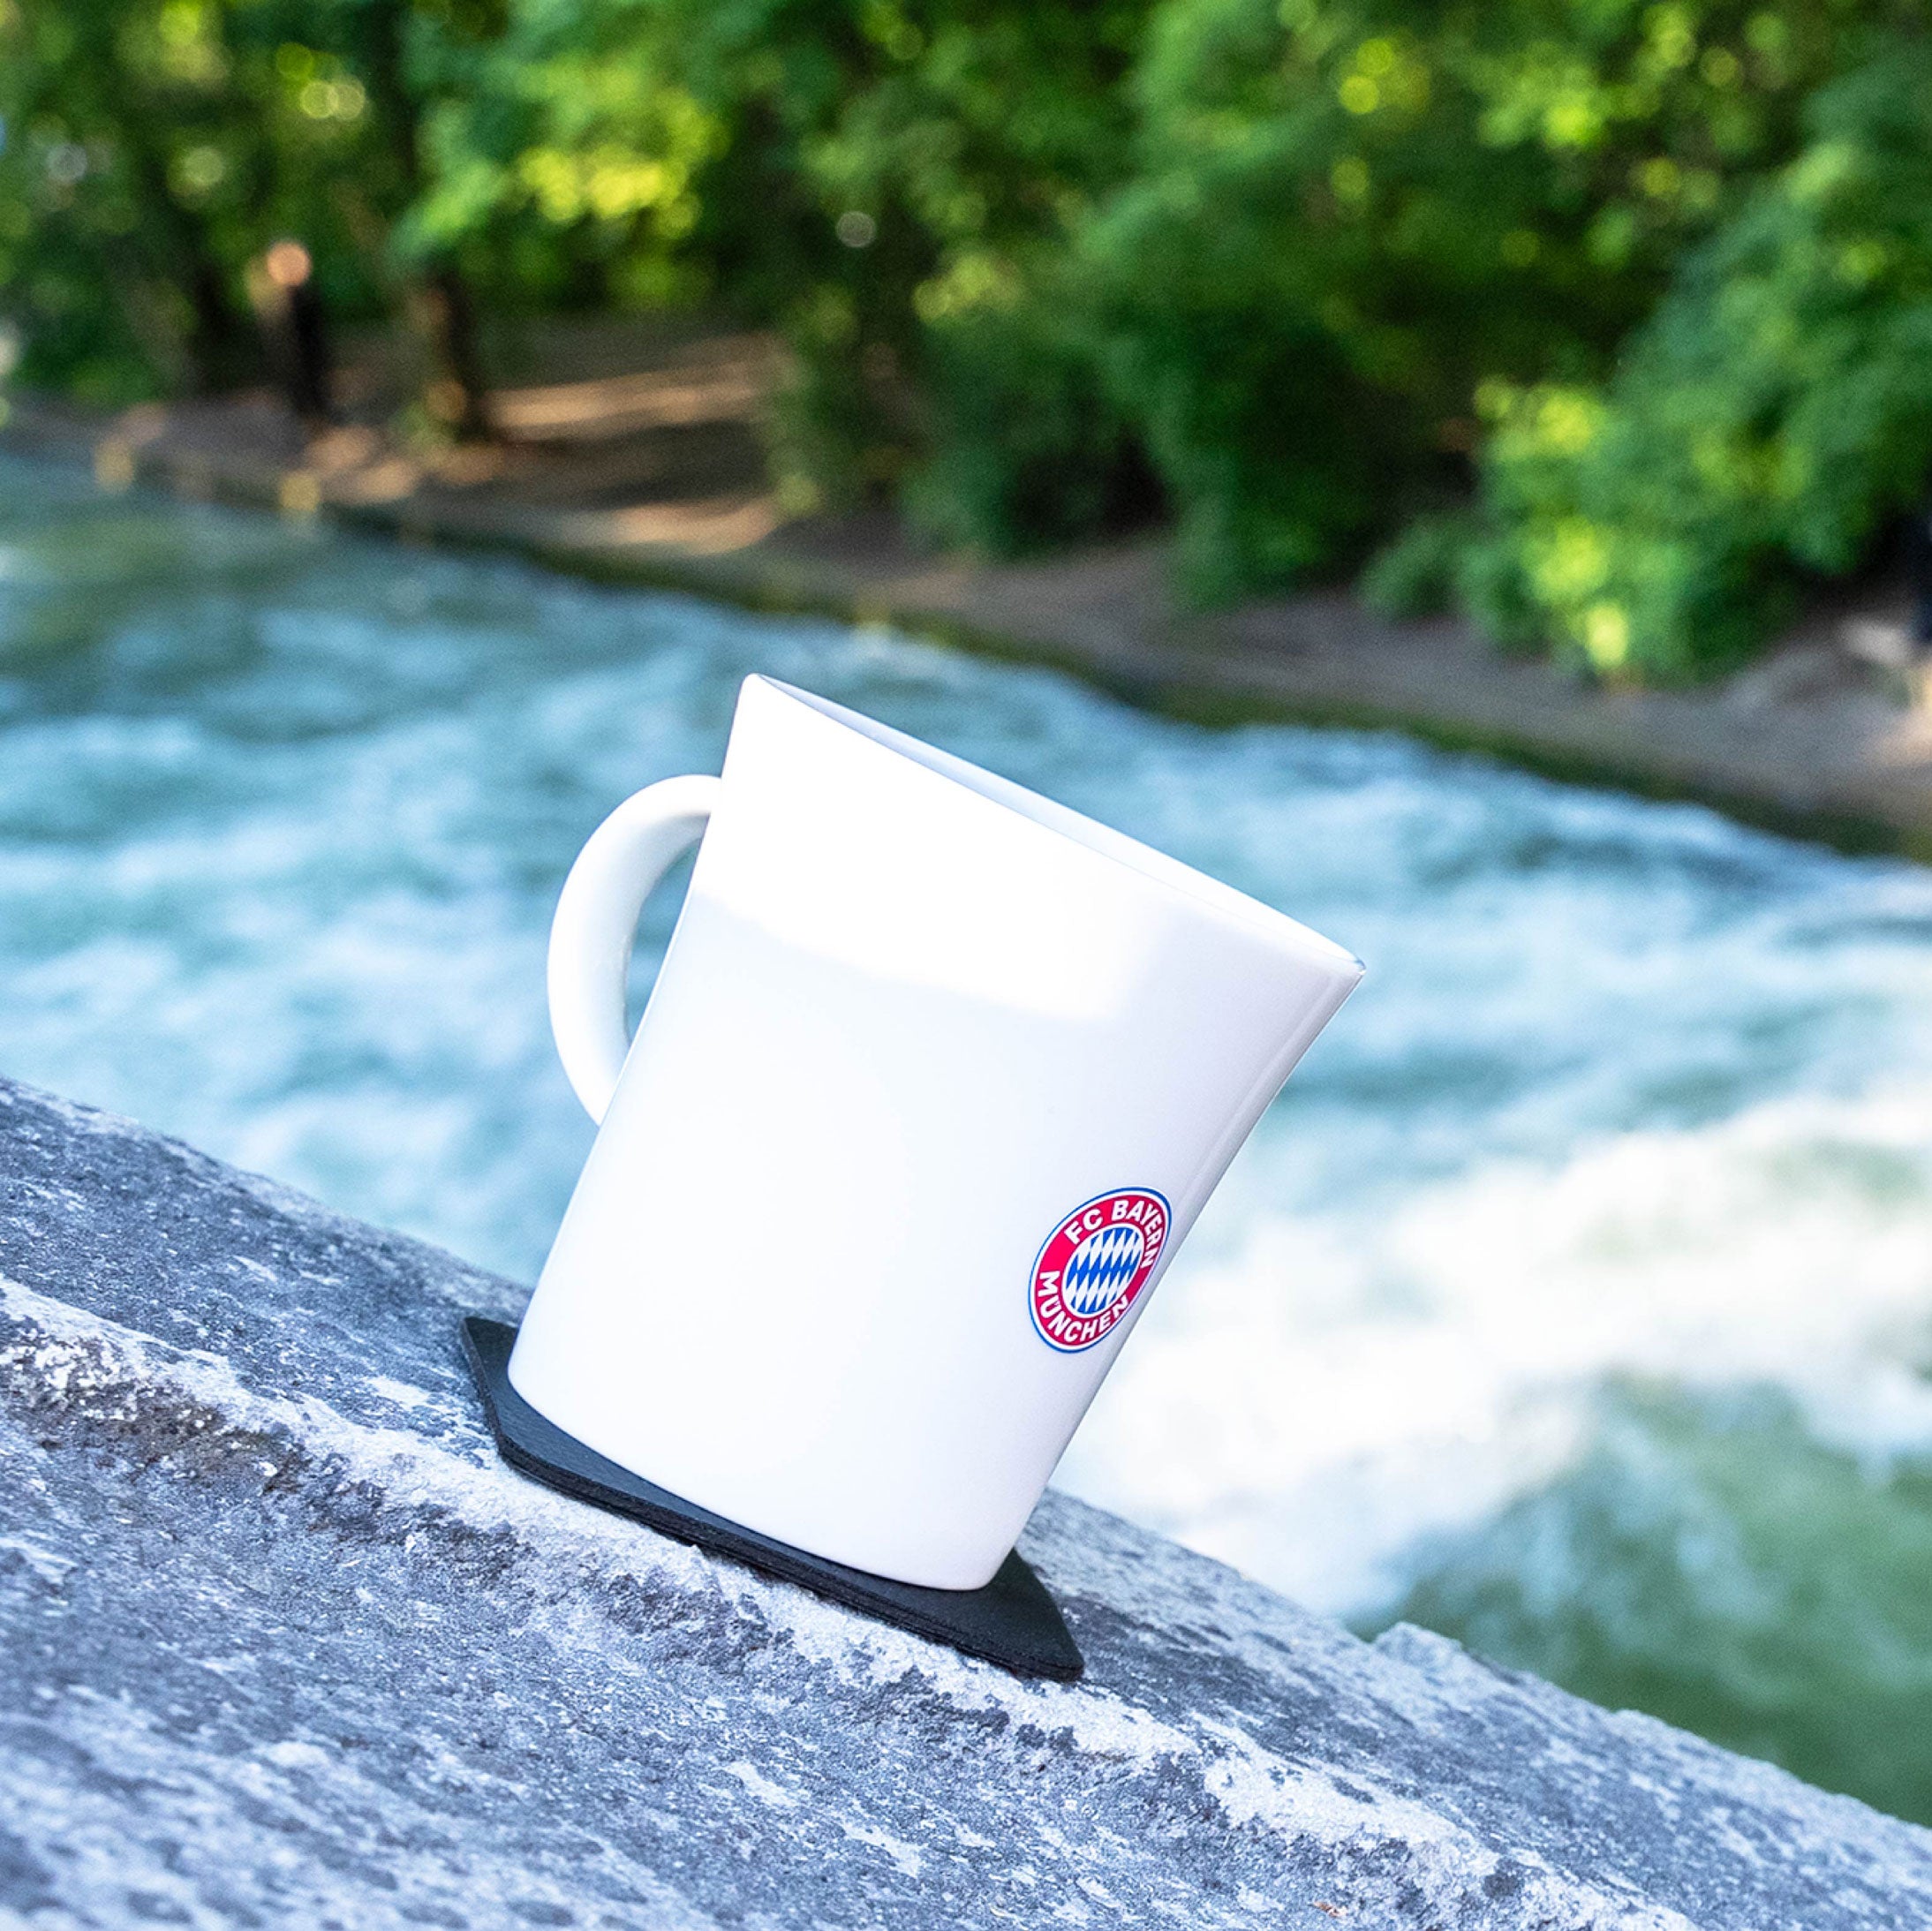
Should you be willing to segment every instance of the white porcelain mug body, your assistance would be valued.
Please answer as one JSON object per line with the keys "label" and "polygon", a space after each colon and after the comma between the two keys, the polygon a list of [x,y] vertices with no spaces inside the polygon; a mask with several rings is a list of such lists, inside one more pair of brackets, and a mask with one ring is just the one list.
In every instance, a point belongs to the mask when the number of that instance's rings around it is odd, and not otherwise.
{"label": "white porcelain mug body", "polygon": [[[755,676],[742,690],[721,780],[672,780],[622,806],[586,848],[560,905],[552,954],[553,1013],[567,1069],[601,1127],[518,1336],[509,1378],[534,1407],[604,1456],[709,1510],[831,1560],[926,1587],[976,1588],[999,1568],[1172,1254],[1262,1111],[1362,972],[1343,949],[1208,878],[1044,799],[819,699]],[[687,899],[634,1042],[624,1051],[622,980],[630,930],[650,880],[701,832]]]}

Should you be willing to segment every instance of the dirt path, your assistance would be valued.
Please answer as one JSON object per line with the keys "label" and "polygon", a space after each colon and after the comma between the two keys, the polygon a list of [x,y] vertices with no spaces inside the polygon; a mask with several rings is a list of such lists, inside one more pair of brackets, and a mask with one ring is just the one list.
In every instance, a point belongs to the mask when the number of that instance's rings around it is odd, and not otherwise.
{"label": "dirt path", "polygon": [[0,445],[88,463],[105,488],[147,481],[186,494],[336,517],[418,539],[511,546],[562,568],[624,581],[683,588],[752,606],[892,623],[977,650],[1060,665],[1145,705],[1217,721],[1265,717],[1391,727],[1555,773],[1713,803],[1741,817],[1852,846],[1932,857],[1932,690],[1860,656],[1903,609],[1903,594],[1881,585],[1807,623],[1730,683],[1691,693],[1603,690],[1540,663],[1499,656],[1463,623],[1385,622],[1343,592],[1305,593],[1205,616],[1178,612],[1165,591],[1163,547],[1154,540],[1030,563],[994,564],[922,553],[888,518],[786,520],[767,487],[755,426],[774,364],[768,345],[751,336],[699,336],[660,342],[640,358],[633,335],[627,358],[608,347],[549,358],[542,379],[497,393],[502,447],[424,455],[374,424],[388,415],[374,382],[363,384],[365,421],[310,441],[267,396],[140,409],[109,419],[17,396]]}

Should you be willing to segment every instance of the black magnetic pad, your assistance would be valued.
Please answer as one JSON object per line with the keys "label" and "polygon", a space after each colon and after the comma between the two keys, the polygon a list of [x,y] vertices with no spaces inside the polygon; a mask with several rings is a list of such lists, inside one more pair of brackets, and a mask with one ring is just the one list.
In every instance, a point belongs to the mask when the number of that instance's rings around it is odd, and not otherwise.
{"label": "black magnetic pad", "polygon": [[507,1369],[517,1331],[502,1323],[470,1316],[462,1323],[465,1348],[501,1455],[511,1468],[567,1494],[636,1520],[660,1534],[731,1557],[861,1612],[1023,1675],[1070,1682],[1081,1677],[1084,1663],[1055,1602],[1017,1550],[1010,1553],[991,1582],[977,1590],[954,1591],[909,1585],[830,1562],[722,1519],[645,1481],[593,1452],[539,1414],[510,1385]]}

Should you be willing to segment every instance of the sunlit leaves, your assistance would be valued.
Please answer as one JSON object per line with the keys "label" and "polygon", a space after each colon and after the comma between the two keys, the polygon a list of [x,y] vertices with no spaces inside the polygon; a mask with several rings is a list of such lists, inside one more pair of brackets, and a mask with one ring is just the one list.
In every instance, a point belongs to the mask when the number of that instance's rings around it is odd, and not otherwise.
{"label": "sunlit leaves", "polygon": [[[1137,74],[1140,167],[1085,223],[1081,238],[1113,347],[1178,508],[1193,588],[1212,597],[1255,586],[1283,558],[1302,569],[1346,567],[1358,545],[1459,491],[1454,458],[1478,440],[1472,399],[1486,381],[1564,396],[1605,373],[1687,255],[1723,227],[1800,144],[1799,116],[1809,94],[1921,12],[1913,0],[1162,0]],[[1635,607],[1586,619],[1580,592],[1564,592],[1575,611],[1558,629],[1596,663],[1639,661],[1647,633]],[[1873,248],[1853,240],[1833,256],[1842,282],[1880,273]]]}
{"label": "sunlit leaves", "polygon": [[[1819,95],[1813,110],[1817,136],[1797,160],[1755,191],[1732,223],[1693,261],[1603,388],[1582,400],[1589,427],[1566,433],[1553,397],[1503,397],[1486,461],[1500,559],[1511,559],[1547,630],[1597,665],[1673,676],[1734,660],[1762,635],[1785,606],[1796,568],[1838,572],[1856,565],[1888,516],[1919,504],[1932,467],[1932,64],[1921,50],[1898,49]],[[1613,607],[1619,615],[1613,652],[1599,613]]]}
{"label": "sunlit leaves", "polygon": [[[1443,582],[1449,555],[1491,627],[1618,676],[1679,673],[1734,653],[1765,620],[1781,570],[1845,567],[1932,460],[1921,430],[1932,328],[1915,290],[1932,248],[1898,184],[1932,131],[1903,94],[1834,92],[1845,74],[1911,66],[1932,0],[1108,0],[1057,8],[1023,0],[0,0],[0,309],[22,328],[27,373],[109,396],[248,373],[247,268],[277,236],[300,238],[333,313],[391,317],[456,268],[493,309],[606,308],[685,301],[783,333],[794,378],[774,411],[781,487],[795,506],[893,492],[949,539],[1007,549],[1167,509],[1188,586],[1210,598],[1351,566],[1406,524],[1426,532],[1385,580]],[[1479,475],[1488,534],[1471,537],[1467,502]]]}

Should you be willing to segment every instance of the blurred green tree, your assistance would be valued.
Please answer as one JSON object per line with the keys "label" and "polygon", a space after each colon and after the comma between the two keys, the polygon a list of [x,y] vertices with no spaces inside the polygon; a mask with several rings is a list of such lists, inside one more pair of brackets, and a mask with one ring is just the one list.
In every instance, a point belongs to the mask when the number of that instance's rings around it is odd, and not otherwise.
{"label": "blurred green tree", "polygon": [[23,378],[66,387],[92,400],[117,400],[162,386],[205,389],[225,388],[252,369],[256,350],[233,269],[264,175],[264,143],[231,79],[232,58],[214,10],[186,0],[50,5],[0,4],[0,107],[5,141],[0,152],[0,287],[24,336]]}
{"label": "blurred green tree", "polygon": [[1730,667],[1749,652],[1789,609],[1801,573],[1839,574],[1857,567],[1897,514],[1924,505],[1932,484],[1932,49],[1906,44],[1819,93],[1807,117],[1810,137],[1800,156],[1750,195],[1722,230],[1693,256],[1602,386],[1495,388],[1485,471],[1495,532],[1475,546],[1484,564],[1468,585],[1476,614],[1572,652],[1603,674],[1677,678]]}
{"label": "blurred green tree", "polygon": [[261,347],[249,312],[250,269],[277,238],[296,238],[310,253],[325,300],[345,317],[373,317],[409,298],[422,311],[453,397],[449,412],[459,426],[473,426],[481,396],[459,263],[432,247],[404,245],[399,224],[426,186],[422,128],[445,94],[462,86],[464,63],[500,25],[488,8],[420,0],[0,0],[0,295],[24,338],[21,376],[107,403],[168,390],[221,390],[260,373]]}
{"label": "blurred green tree", "polygon": [[919,464],[974,433],[971,378],[941,338],[961,315],[1015,305],[1032,255],[1064,246],[1069,225],[1127,162],[1130,111],[1121,86],[1145,9],[1142,0],[1054,10],[997,0],[512,0],[505,33],[428,125],[435,178],[404,226],[413,245],[483,246],[524,285],[620,303],[701,300],[783,333],[795,373],[776,412],[779,482],[792,504],[849,503],[892,488]]}
{"label": "blurred green tree", "polygon": [[1083,283],[1098,294],[1119,390],[1133,396],[1179,515],[1182,571],[1206,599],[1351,562],[1378,538],[1468,491],[1468,458],[1482,434],[1475,398],[1498,382],[1593,380],[1659,297],[1681,254],[1728,217],[1754,181],[1793,152],[1805,93],[1858,56],[1876,27],[1917,10],[1838,0],[1492,0],[1442,6],[1385,0],[1165,0],[1133,81],[1141,112],[1137,167],[1082,234]]}
{"label": "blurred green tree", "polygon": [[0,0],[0,315],[25,336],[22,377],[102,400],[249,379],[261,353],[248,313],[251,267],[279,236],[304,243],[328,308],[345,319],[413,316],[434,351],[429,403],[457,434],[488,432],[479,312],[695,307],[781,333],[792,372],[774,411],[774,466],[789,507],[894,501],[946,539],[1005,552],[1173,512],[1181,583],[1204,601],[1370,564],[1365,587],[1392,608],[1461,600],[1501,637],[1555,646],[1609,674],[1682,675],[1732,660],[1762,633],[1798,570],[1848,569],[1921,482],[1913,160],[1910,109],[1930,0],[1113,0],[1064,10],[969,0]]}

